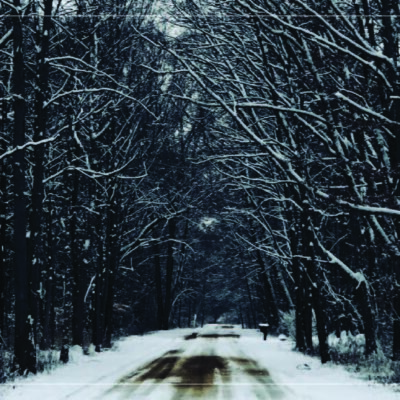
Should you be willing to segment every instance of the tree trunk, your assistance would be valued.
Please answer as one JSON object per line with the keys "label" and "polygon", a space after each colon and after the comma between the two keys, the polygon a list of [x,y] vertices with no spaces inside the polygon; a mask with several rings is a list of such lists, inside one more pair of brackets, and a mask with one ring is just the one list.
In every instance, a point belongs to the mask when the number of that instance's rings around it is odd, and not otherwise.
{"label": "tree trunk", "polygon": [[260,250],[257,250],[257,258],[260,269],[260,280],[263,286],[263,291],[262,295],[264,307],[264,311],[269,324],[276,329],[279,325],[279,312],[278,308],[277,301],[269,276],[267,276],[268,272],[265,266]]}
{"label": "tree trunk", "polygon": [[245,280],[246,290],[248,298],[249,303],[248,310],[248,316],[249,327],[250,329],[253,324],[254,329],[257,325],[256,317],[255,313],[253,297],[252,295],[250,286],[248,281],[246,268],[243,261],[241,261],[241,265],[243,273],[243,276]]}
{"label": "tree trunk", "polygon": [[[316,267],[315,254],[315,244],[312,220],[306,209],[302,213],[302,220],[303,252],[306,257],[305,263],[306,271],[308,277],[307,282],[309,297],[308,305],[313,307],[315,313],[321,363],[325,363],[330,360],[329,349],[327,342],[327,335],[325,315],[325,310],[323,306],[323,297],[320,292],[318,275]],[[307,343],[308,347],[312,346],[312,336],[311,338],[311,343]],[[303,202],[303,207],[307,208],[307,203]]]}
{"label": "tree trunk", "polygon": [[244,323],[242,309],[241,305],[239,303],[238,315],[239,313],[239,317],[241,324],[243,330],[245,328]]}
{"label": "tree trunk", "polygon": [[305,300],[303,291],[301,275],[299,263],[293,263],[293,267],[295,283],[295,299],[296,303],[295,307],[295,324],[296,332],[295,330],[296,348],[297,350],[303,352],[306,350],[305,336],[304,321],[304,304]]}
{"label": "tree trunk", "polygon": [[[33,330],[34,328],[35,341],[37,341],[38,329],[40,329],[40,312],[42,296],[40,288],[44,286],[44,282],[40,285],[41,276],[44,268],[45,258],[42,229],[44,188],[43,179],[44,177],[45,145],[38,145],[33,148],[34,155],[33,178],[32,193],[31,191],[32,205],[29,220],[30,237],[28,241],[28,260],[30,272],[30,292],[29,301],[32,308]],[[52,0],[44,0],[44,19],[42,29],[40,27],[40,16],[36,20],[36,47],[38,50],[36,60],[37,64],[35,92],[35,114],[33,138],[35,142],[41,141],[45,138],[47,111],[44,105],[48,88],[48,64],[45,59],[48,57],[49,41],[51,24]]]}
{"label": "tree trunk", "polygon": [[100,352],[101,350],[103,331],[103,309],[104,285],[104,270],[102,249],[101,247],[99,256],[97,262],[98,262],[96,276],[94,281],[95,283],[94,297],[93,308],[93,315],[92,320],[93,324],[92,329],[92,341],[95,347],[95,352]]}
{"label": "tree trunk", "polygon": [[187,326],[190,328],[191,327],[191,323],[192,309],[192,301],[189,301],[188,314]]}
{"label": "tree trunk", "polygon": [[68,318],[70,314],[67,309],[66,305],[69,303],[70,297],[68,294],[67,270],[68,269],[66,265],[64,265],[62,279],[63,290],[62,313],[61,321],[60,326],[61,324],[61,334],[62,338],[60,356],[60,361],[66,364],[69,360],[69,349],[70,337],[69,322]]}
{"label": "tree trunk", "polygon": [[[388,140],[388,144],[391,167],[391,191],[393,194],[393,199],[400,198],[400,187],[399,183],[400,177],[400,87],[400,76],[399,57],[398,46],[399,48],[398,30],[395,19],[388,17],[382,17],[382,23],[383,27],[382,32],[384,48],[384,54],[393,61],[393,66],[387,67],[387,75],[393,89],[388,98],[388,117],[392,120],[398,123],[391,128],[392,134]],[[396,283],[393,301],[393,359],[400,362],[400,288],[399,290],[400,278],[399,245],[396,244],[392,252],[393,266]],[[382,0],[382,15],[388,15],[398,16],[400,11],[400,7],[397,1]],[[400,231],[400,222],[398,218],[393,220],[397,237],[399,237]],[[394,200],[394,209],[398,206]]]}
{"label": "tree trunk", "polygon": [[306,350],[305,329],[305,302],[306,302],[304,290],[303,268],[300,263],[297,257],[299,244],[298,233],[299,232],[298,213],[296,210],[292,210],[289,214],[294,225],[289,229],[288,234],[290,246],[292,256],[291,264],[292,266],[293,276],[295,283],[295,330],[296,350],[303,352]]}
{"label": "tree trunk", "polygon": [[[24,150],[18,150],[14,156],[14,186],[15,204],[14,222],[15,266],[15,343],[14,347],[15,361],[15,366],[19,373],[36,372],[36,362],[35,345],[32,341],[32,326],[29,318],[30,314],[29,299],[29,266],[27,258],[27,221],[25,192],[25,155]],[[25,87],[23,45],[22,16],[18,14],[13,17],[13,49],[14,53],[13,66],[14,110],[14,147],[25,145]],[[21,5],[19,0],[14,0],[14,5],[18,11]]]}
{"label": "tree trunk", "polygon": [[395,361],[400,361],[400,320],[399,316],[400,306],[400,297],[398,294],[393,301],[393,306],[395,310],[396,312],[397,310],[397,315],[394,316],[393,325],[393,338],[392,359]]}
{"label": "tree trunk", "polygon": [[109,201],[107,223],[106,248],[106,260],[108,272],[107,289],[107,294],[105,308],[104,333],[104,339],[103,346],[107,348],[111,348],[111,344],[113,329],[114,292],[114,286],[116,275],[118,268],[118,263],[120,251],[119,243],[117,239],[118,238],[119,224],[119,201],[117,184],[113,181],[113,194],[109,196]]}
{"label": "tree trunk", "polygon": [[[0,204],[0,249],[0,332],[4,338],[7,290],[7,286],[9,281],[8,276],[8,264],[6,258],[6,243],[7,223],[6,219],[7,211],[7,185],[8,181],[7,177],[6,162],[5,160],[0,160],[0,197],[1,195]],[[0,114],[0,138],[1,142],[0,145],[1,153],[5,152],[7,143],[5,140],[6,134],[6,126],[5,122],[7,117],[7,103],[5,99],[6,96],[3,87],[0,87],[0,95],[4,98],[0,103],[1,107]]]}
{"label": "tree trunk", "polygon": [[160,249],[158,245],[155,246],[154,267],[154,272],[156,288],[157,313],[157,329],[163,329],[164,313],[163,301],[162,284],[161,266],[160,253]]}
{"label": "tree trunk", "polygon": [[377,346],[376,339],[375,318],[374,311],[372,301],[372,296],[369,289],[367,282],[362,282],[356,290],[359,301],[360,307],[360,312],[362,316],[364,328],[365,339],[366,341],[365,354],[369,355],[377,351]]}
{"label": "tree trunk", "polygon": [[306,353],[311,354],[313,353],[313,348],[314,348],[312,339],[313,335],[313,315],[312,311],[313,307],[313,298],[312,285],[307,277],[307,273],[309,275],[308,266],[306,267],[302,267],[303,271],[304,299],[304,329],[306,348]]}
{"label": "tree trunk", "polygon": [[319,343],[319,349],[320,353],[321,363],[325,363],[330,361],[329,348],[327,342],[327,336],[325,316],[325,311],[322,305],[323,304],[323,300],[316,282],[314,279],[314,283],[312,286],[312,293],[313,307],[315,312],[317,328],[317,332]]}
{"label": "tree trunk", "polygon": [[45,296],[44,307],[43,330],[43,334],[41,342],[41,350],[48,350],[53,345],[51,332],[54,330],[54,321],[52,317],[54,314],[54,303],[53,299],[54,293],[54,285],[55,275],[54,271],[55,259],[55,245],[53,240],[52,223],[52,209],[51,198],[49,195],[49,209],[47,213],[47,257],[48,261],[46,264],[47,270],[43,271],[45,274]]}
{"label": "tree trunk", "polygon": [[172,300],[171,296],[172,290],[172,282],[174,266],[174,251],[173,247],[174,243],[172,239],[175,239],[176,222],[172,217],[168,222],[168,234],[169,238],[167,250],[166,273],[165,299],[164,310],[164,314],[163,329],[169,329],[169,322],[171,310],[171,306]]}
{"label": "tree trunk", "polygon": [[79,260],[79,255],[80,249],[77,231],[78,227],[77,207],[78,203],[78,194],[80,189],[78,172],[74,171],[72,173],[72,186],[73,184],[71,200],[70,244],[70,249],[72,269],[73,279],[72,306],[72,344],[75,345],[83,346],[84,318],[84,298],[83,275],[82,266]]}

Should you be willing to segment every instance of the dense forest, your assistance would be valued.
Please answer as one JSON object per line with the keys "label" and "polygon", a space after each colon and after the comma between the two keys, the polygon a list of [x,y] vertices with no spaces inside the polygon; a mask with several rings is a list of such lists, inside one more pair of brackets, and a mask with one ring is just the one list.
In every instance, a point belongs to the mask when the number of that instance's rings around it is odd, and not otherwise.
{"label": "dense forest", "polygon": [[43,352],[56,350],[61,362],[68,362],[68,348],[78,344],[86,353],[90,344],[98,351],[111,347],[114,338],[153,330],[202,325],[206,322],[227,321],[255,329],[260,322],[268,322],[275,333],[292,334],[298,351],[319,355],[323,363],[335,358],[327,339],[344,331],[365,336],[362,358],[387,360],[400,381],[400,8],[398,0],[226,0],[178,0],[168,3],[149,0],[0,0],[0,382],[44,368]]}

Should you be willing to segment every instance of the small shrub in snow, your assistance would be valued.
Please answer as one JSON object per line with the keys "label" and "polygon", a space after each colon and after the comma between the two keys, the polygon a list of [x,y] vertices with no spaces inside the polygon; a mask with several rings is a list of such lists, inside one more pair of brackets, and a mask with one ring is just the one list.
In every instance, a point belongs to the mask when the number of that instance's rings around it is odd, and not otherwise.
{"label": "small shrub in snow", "polygon": [[393,373],[390,379],[390,382],[395,383],[400,383],[400,362],[398,361],[391,361],[391,368],[393,372]]}
{"label": "small shrub in snow", "polygon": [[375,354],[363,358],[357,368],[362,374],[367,376],[368,379],[384,383],[400,383],[400,362],[395,362],[393,361],[385,355],[379,346]]}
{"label": "small shrub in snow", "polygon": [[342,331],[339,338],[334,334],[328,335],[328,344],[330,348],[330,353],[332,361],[338,363],[347,365],[349,370],[361,373],[368,379],[384,383],[389,383],[400,382],[400,362],[395,362],[385,355],[382,349],[379,345],[377,351],[369,356],[365,356],[365,335],[359,334],[354,336],[350,333]]}
{"label": "small shrub in snow", "polygon": [[17,375],[16,371],[13,374],[12,370],[13,354],[10,352],[6,350],[2,349],[0,353],[0,383],[4,383],[5,382],[14,379]]}
{"label": "small shrub in snow", "polygon": [[296,333],[295,314],[295,310],[290,310],[289,312],[281,313],[281,327],[283,331],[283,333],[293,340],[295,340]]}
{"label": "small shrub in snow", "polygon": [[58,364],[59,366],[60,352],[61,351],[51,350],[40,350],[38,351],[37,352],[37,371],[40,372],[49,372],[55,369]]}
{"label": "small shrub in snow", "polygon": [[342,331],[339,338],[333,333],[328,336],[328,341],[329,349],[332,361],[343,364],[347,364],[358,363],[363,356],[365,349],[365,336],[361,334],[354,336],[349,332]]}

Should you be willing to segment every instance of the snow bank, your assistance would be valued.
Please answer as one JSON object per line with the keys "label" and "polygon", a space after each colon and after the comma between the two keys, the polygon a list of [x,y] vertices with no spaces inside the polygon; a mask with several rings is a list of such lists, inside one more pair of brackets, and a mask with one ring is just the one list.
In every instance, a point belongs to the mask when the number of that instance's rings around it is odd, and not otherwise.
{"label": "snow bank", "polygon": [[[246,330],[242,333],[241,344],[246,353],[269,371],[273,380],[285,387],[288,397],[284,400],[327,400],[348,399],[355,400],[359,399],[366,400],[389,400],[400,399],[400,385],[384,385],[368,380],[363,375],[349,372],[342,366],[331,363],[322,364],[317,357],[307,356],[299,352],[293,351],[294,343],[290,340],[282,341],[274,337],[268,338],[265,343],[259,334]],[[360,335],[357,340],[363,341]]]}
{"label": "snow bank", "polygon": [[155,332],[142,336],[132,336],[119,340],[113,349],[99,353],[92,353],[88,356],[82,355],[82,349],[77,346],[69,348],[71,361],[67,364],[61,365],[56,369],[47,373],[25,378],[19,378],[13,383],[1,385],[0,390],[0,399],[15,400],[13,399],[46,400],[81,399],[90,400],[98,400],[105,391],[110,388],[122,376],[162,355],[165,351],[180,347],[184,341],[183,335],[191,333],[194,329],[179,329],[167,331]]}

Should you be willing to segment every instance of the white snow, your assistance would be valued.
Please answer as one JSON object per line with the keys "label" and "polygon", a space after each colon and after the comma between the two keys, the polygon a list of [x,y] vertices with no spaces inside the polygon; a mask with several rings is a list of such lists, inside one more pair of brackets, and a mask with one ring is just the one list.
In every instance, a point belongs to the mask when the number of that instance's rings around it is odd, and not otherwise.
{"label": "white snow", "polygon": [[[400,397],[395,386],[385,386],[368,381],[348,372],[341,366],[329,364],[322,365],[318,359],[292,351],[293,343],[289,340],[284,341],[269,336],[266,342],[262,340],[262,334],[256,330],[242,329],[236,326],[231,329],[222,329],[220,325],[209,325],[202,329],[179,329],[151,333],[143,336],[132,336],[121,340],[116,344],[115,349],[101,353],[90,352],[90,356],[83,356],[80,347],[70,349],[71,362],[53,371],[24,379],[0,387],[0,398],[8,399],[53,400],[103,399],[114,400],[123,398],[138,399],[165,400],[174,398],[177,376],[168,377],[160,383],[152,381],[147,383],[115,386],[119,379],[169,351],[180,350],[185,356],[202,355],[215,355],[228,359],[231,377],[229,381],[217,370],[214,375],[215,394],[212,398],[235,400],[258,398],[271,398],[273,392],[280,393],[277,398],[291,400],[328,400],[332,399],[393,400]],[[247,375],[236,361],[240,359],[251,359],[257,367],[269,371],[268,384],[258,378]],[[226,338],[210,339],[202,338],[201,334],[209,334],[217,331],[226,334],[240,334],[240,338]],[[198,338],[186,341],[183,337],[195,331],[199,334]]]}
{"label": "white snow", "polygon": [[18,380],[13,383],[0,386],[0,399],[59,400],[69,399],[78,400],[101,399],[102,394],[112,387],[115,382],[122,376],[162,355],[166,351],[176,348],[184,341],[183,335],[191,333],[193,329],[182,329],[178,330],[164,331],[142,336],[131,336],[118,341],[114,349],[100,353],[90,352],[90,356],[84,356],[79,346],[70,349],[70,362],[49,373],[45,373]]}
{"label": "white snow", "polygon": [[205,231],[208,228],[218,223],[218,221],[216,218],[210,217],[203,217],[200,222],[199,225],[199,227],[200,229]]}

